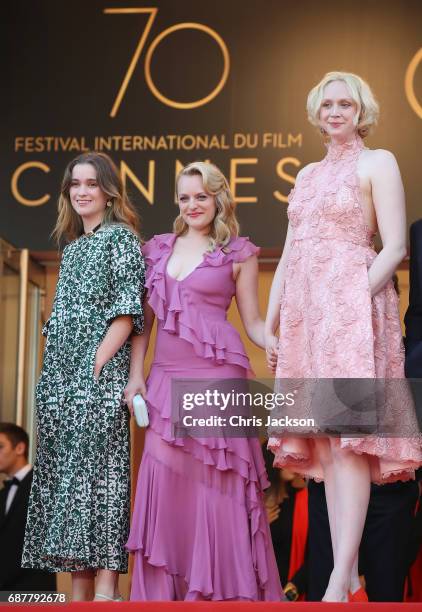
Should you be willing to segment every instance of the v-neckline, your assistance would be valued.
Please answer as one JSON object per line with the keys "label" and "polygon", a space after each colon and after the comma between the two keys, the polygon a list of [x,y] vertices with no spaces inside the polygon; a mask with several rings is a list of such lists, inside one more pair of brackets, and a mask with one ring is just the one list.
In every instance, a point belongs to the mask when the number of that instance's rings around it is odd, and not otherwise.
{"label": "v-neckline", "polygon": [[174,247],[177,237],[175,234],[173,240],[170,246],[170,251],[165,263],[165,273],[168,278],[175,282],[180,283],[184,281],[188,278],[198,269],[203,265],[207,257],[208,251],[205,251],[201,260],[186,276],[181,279],[174,278],[168,271],[168,263],[174,251]]}

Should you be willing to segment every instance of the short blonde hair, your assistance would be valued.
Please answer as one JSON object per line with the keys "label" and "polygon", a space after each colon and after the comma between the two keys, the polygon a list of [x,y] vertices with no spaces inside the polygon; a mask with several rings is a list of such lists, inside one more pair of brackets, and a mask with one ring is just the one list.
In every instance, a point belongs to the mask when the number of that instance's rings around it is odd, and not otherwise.
{"label": "short blonde hair", "polygon": [[[239,233],[239,225],[235,213],[235,203],[227,179],[218,167],[208,162],[198,161],[189,164],[180,171],[176,178],[176,196],[178,197],[178,187],[180,179],[184,176],[201,176],[203,182],[204,190],[215,198],[217,211],[213,221],[211,230],[209,235],[210,239],[210,250],[212,251],[218,246],[226,246],[232,237],[237,237]],[[178,236],[183,235],[187,232],[188,226],[180,213],[175,220],[173,226],[173,231]]]}
{"label": "short blonde hair", "polygon": [[355,124],[359,135],[363,138],[369,134],[372,129],[377,123],[379,115],[379,106],[368,84],[360,77],[352,73],[337,71],[333,71],[326,74],[323,78],[309,93],[307,103],[308,121],[319,128],[319,118],[321,105],[324,95],[324,88],[330,83],[334,81],[343,81],[348,88],[351,96],[357,106],[357,112],[355,118]]}

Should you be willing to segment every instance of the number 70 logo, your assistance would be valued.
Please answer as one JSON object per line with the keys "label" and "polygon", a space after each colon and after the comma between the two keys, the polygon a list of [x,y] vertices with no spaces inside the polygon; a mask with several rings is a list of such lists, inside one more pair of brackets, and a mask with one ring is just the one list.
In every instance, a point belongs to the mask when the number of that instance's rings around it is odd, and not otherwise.
{"label": "number 70 logo", "polygon": [[[190,109],[199,107],[208,103],[218,95],[225,85],[229,74],[230,62],[228,49],[224,41],[216,31],[205,25],[193,22],[184,22],[172,26],[164,30],[154,38],[147,50],[144,63],[145,81],[152,94],[165,105],[178,109]],[[180,102],[169,98],[163,95],[154,84],[151,73],[151,63],[153,55],[158,45],[168,36],[174,32],[183,29],[191,29],[203,31],[216,41],[222,53],[224,62],[222,75],[218,84],[206,97],[190,102]],[[110,114],[112,118],[116,116],[141,54],[157,14],[159,8],[137,8],[110,8],[104,9],[104,14],[150,14],[147,23],[140,37],[112,107]]]}

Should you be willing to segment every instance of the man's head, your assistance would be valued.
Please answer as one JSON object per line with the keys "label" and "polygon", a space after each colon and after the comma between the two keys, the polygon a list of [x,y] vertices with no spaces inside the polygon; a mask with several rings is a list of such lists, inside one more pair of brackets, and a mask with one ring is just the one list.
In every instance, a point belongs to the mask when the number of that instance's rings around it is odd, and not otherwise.
{"label": "man's head", "polygon": [[8,476],[12,476],[20,469],[27,464],[29,441],[28,435],[24,429],[12,423],[0,422],[0,472],[5,472]]}

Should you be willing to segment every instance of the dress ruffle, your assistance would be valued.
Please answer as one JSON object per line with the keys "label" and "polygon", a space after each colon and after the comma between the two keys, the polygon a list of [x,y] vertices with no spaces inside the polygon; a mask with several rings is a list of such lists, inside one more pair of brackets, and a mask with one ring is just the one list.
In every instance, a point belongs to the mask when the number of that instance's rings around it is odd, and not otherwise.
{"label": "dress ruffle", "polygon": [[[269,566],[269,533],[261,492],[269,486],[258,439],[213,437],[201,438],[184,437],[175,438],[172,432],[172,414],[171,379],[181,375],[180,370],[153,366],[148,382],[147,400],[150,424],[138,484],[139,490],[150,499],[141,501],[137,496],[131,535],[126,547],[132,552],[140,551],[150,565],[164,568],[171,575],[179,574],[187,559],[191,560],[197,554],[193,551],[201,551],[200,557],[211,554],[216,556],[202,567],[201,585],[196,584],[197,572],[192,582],[191,567],[187,569],[185,580],[190,592],[199,592],[203,598],[217,600],[234,598],[257,599],[274,599],[275,585],[267,584],[273,572]],[[191,494],[207,497],[208,511],[196,514],[194,535],[186,522],[186,537],[194,537],[188,554],[178,547],[173,550],[174,567],[169,560],[169,547],[165,545],[165,537],[161,528],[162,524],[174,524],[174,508],[177,503],[168,503],[172,496],[159,495],[158,490],[162,487],[166,490],[176,478],[185,496]],[[227,583],[232,586],[242,580],[237,574],[243,566],[246,571],[251,564],[257,576],[249,582],[249,590],[231,593],[221,588],[228,565],[226,556],[223,564],[214,550],[214,545],[221,545],[221,530],[225,528],[222,523],[236,525],[236,517],[240,511],[239,504],[244,508],[248,542],[244,543],[244,554],[252,554],[252,564],[243,563],[232,568],[233,575]],[[219,375],[230,377],[240,376],[236,368],[227,365]],[[215,377],[216,371],[211,367],[197,373],[202,378]],[[187,470],[179,465],[184,463],[179,457],[181,451],[194,459],[189,461]],[[144,520],[145,507],[148,508],[148,520]],[[263,593],[256,593],[256,584]],[[220,534],[213,543],[214,533]],[[148,453],[148,445],[152,445],[152,450]]]}
{"label": "dress ruffle", "polygon": [[[212,360],[218,364],[229,364],[238,365],[250,371],[250,364],[239,334],[228,322],[220,319],[213,319],[203,315],[200,309],[193,307],[189,302],[189,294],[184,287],[184,280],[178,281],[167,276],[173,286],[170,292],[166,289],[166,268],[176,237],[173,233],[154,236],[143,248],[148,268],[146,282],[148,293],[148,301],[163,326],[163,330],[176,335],[191,344],[197,356]],[[249,257],[259,253],[259,248],[254,245],[245,236],[231,241],[224,249],[220,247],[205,255],[203,260],[195,270],[209,265],[215,267],[244,261]]]}
{"label": "dress ruffle", "polygon": [[[147,600],[264,600],[279,601],[282,597],[263,500],[263,491],[269,484],[258,439],[227,438],[223,435],[210,437],[176,437],[172,425],[179,420],[179,413],[173,413],[174,403],[172,380],[188,377],[209,380],[244,379],[251,366],[237,332],[226,320],[226,311],[235,290],[230,263],[243,261],[259,250],[245,238],[234,239],[226,248],[207,253],[199,266],[185,279],[177,281],[166,274],[166,267],[176,238],[172,233],[154,237],[143,248],[148,267],[147,280],[148,300],[158,319],[158,328],[155,357],[147,383],[147,401],[150,425],[147,429],[130,536],[126,547],[135,554],[131,599]],[[205,304],[200,289],[209,289],[208,278],[213,282],[209,295],[218,295]],[[198,268],[208,268],[201,277],[197,273]]]}
{"label": "dress ruffle", "polygon": [[[204,464],[221,471],[234,470],[250,484],[254,483],[261,489],[266,489],[269,485],[264,464],[261,460],[262,453],[259,445],[251,451],[250,439],[242,438],[206,437],[174,437],[172,429],[172,410],[171,379],[187,375],[168,367],[159,367],[152,369],[148,382],[147,402],[149,411],[150,426],[164,441],[175,446],[182,447],[185,452],[189,453]],[[217,373],[210,368],[197,371],[197,376],[203,379],[215,377]],[[228,378],[240,375],[234,371],[230,373],[227,369],[219,375]],[[255,500],[256,496],[252,494],[251,498]]]}
{"label": "dress ruffle", "polygon": [[[130,537],[127,546],[129,550],[136,553],[133,585],[141,599],[280,600],[278,578],[270,565],[268,525],[260,493],[255,483],[246,481],[247,493],[245,497],[245,480],[237,474],[208,465],[202,461],[193,461],[178,450],[162,441],[152,430],[148,430],[145,448],[137,486],[142,493],[143,500],[137,497]],[[236,546],[231,546],[233,533],[237,533]],[[171,591],[178,588],[183,592],[175,593]]]}
{"label": "dress ruffle", "polygon": [[[420,442],[415,438],[393,438],[368,436],[367,438],[349,438],[341,437],[333,439],[340,448],[353,451],[358,454],[366,454],[369,463],[371,482],[379,485],[399,481],[406,481],[415,477],[415,471],[421,464]],[[323,481],[323,468],[312,444],[312,440],[301,437],[289,436],[285,437],[269,437],[268,448],[275,454],[274,467],[287,468],[298,473],[305,477],[313,478],[317,481]]]}

